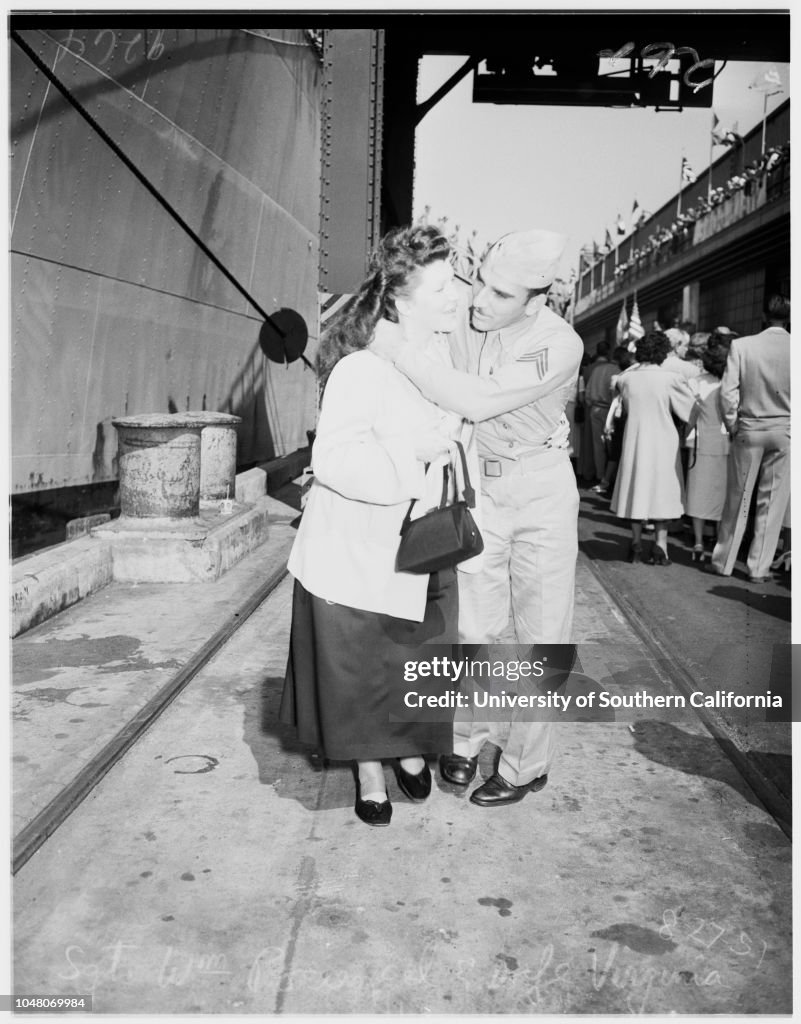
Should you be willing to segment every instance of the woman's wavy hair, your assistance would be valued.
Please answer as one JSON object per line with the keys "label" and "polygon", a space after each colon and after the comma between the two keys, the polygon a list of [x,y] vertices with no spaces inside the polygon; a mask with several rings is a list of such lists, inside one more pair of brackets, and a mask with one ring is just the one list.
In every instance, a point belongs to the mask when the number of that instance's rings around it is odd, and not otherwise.
{"label": "woman's wavy hair", "polygon": [[370,259],[367,276],[356,294],[324,329],[316,359],[316,367],[321,387],[323,386],[336,363],[346,355],[364,348],[370,343],[377,323],[382,317],[398,323],[395,300],[406,293],[415,272],[435,261],[448,259],[451,251],[449,241],[434,226],[410,226],[391,230],[382,239]]}
{"label": "woman's wavy hair", "polygon": [[636,358],[639,363],[646,363],[660,365],[671,351],[671,342],[663,331],[651,330],[637,343],[636,352]]}

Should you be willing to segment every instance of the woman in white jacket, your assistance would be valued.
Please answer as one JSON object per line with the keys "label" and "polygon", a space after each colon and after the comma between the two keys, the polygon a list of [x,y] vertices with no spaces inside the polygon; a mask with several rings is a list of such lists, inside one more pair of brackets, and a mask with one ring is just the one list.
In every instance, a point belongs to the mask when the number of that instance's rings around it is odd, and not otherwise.
{"label": "woman in white jacket", "polygon": [[400,323],[407,339],[423,343],[450,365],[446,334],[456,327],[458,304],[447,240],[433,227],[418,226],[391,231],[382,241],[372,261],[369,275],[352,301],[324,333],[317,359],[324,392],[312,456],[313,482],[288,564],[295,582],[289,659],[280,719],[297,727],[299,739],[318,747],[328,759],[355,761],[357,778],[355,813],[368,825],[389,825],[392,809],[386,790],[382,759],[395,759],[399,786],[412,801],[428,797],[432,776],[423,756],[451,748],[451,720],[409,721],[403,698],[406,691],[421,687],[404,681],[404,662],[432,658],[421,645],[457,643],[457,589],[454,569],[419,576],[395,571],[400,526],[413,498],[422,511],[437,504],[442,486],[442,469],[466,426],[460,418],[427,401],[405,376],[369,350],[375,327],[382,317]]}

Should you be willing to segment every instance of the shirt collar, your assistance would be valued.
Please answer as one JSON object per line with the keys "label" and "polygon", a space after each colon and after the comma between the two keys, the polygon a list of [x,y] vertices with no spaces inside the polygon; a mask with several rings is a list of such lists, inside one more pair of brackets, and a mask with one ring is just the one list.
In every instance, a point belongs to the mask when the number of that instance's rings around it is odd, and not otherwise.
{"label": "shirt collar", "polygon": [[544,312],[544,307],[534,317],[526,316],[520,320],[501,329],[498,333],[500,337],[503,355],[507,357],[515,356],[520,351],[524,350],[530,339],[531,330],[540,320]]}

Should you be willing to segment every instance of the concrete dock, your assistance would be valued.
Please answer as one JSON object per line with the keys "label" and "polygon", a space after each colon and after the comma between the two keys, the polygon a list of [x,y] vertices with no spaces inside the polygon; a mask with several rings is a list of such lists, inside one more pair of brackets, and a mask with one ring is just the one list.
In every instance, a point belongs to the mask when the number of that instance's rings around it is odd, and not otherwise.
{"label": "concrete dock", "polygon": [[[386,769],[395,814],[388,829],[368,829],[353,815],[353,780],[348,765],[325,765],[277,721],[291,611],[291,579],[281,576],[296,512],[275,512],[270,541],[213,583],[110,585],[14,640],[14,837],[32,836],[50,813],[59,824],[23,861],[14,878],[14,994],[92,995],[94,1015],[316,1014],[441,1015],[791,1014],[792,1010],[791,843],[702,721],[690,708],[680,713],[639,712],[634,720],[560,723],[558,759],[546,789],[512,806],[482,810],[438,778],[426,804],[408,803]],[[576,642],[606,652],[602,664],[583,666],[611,691],[670,692],[672,683],[584,552],[577,571]],[[180,676],[182,680],[165,711],[145,723],[120,758],[105,765],[103,756],[148,703]],[[273,575],[277,584],[254,611],[246,602]],[[483,778],[492,771],[493,748],[486,746],[479,766]],[[215,635],[223,639],[210,660],[196,657]],[[789,726],[775,726],[777,749],[787,742]]]}

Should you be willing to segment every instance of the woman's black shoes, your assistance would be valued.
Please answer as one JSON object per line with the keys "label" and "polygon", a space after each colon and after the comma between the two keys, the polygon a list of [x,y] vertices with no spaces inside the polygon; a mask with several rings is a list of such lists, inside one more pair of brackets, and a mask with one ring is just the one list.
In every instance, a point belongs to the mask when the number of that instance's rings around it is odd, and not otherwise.
{"label": "woman's black shoes", "polygon": [[660,546],[654,543],[650,560],[650,564],[658,566],[669,566],[671,563],[665,550]]}
{"label": "woman's black shoes", "polygon": [[392,805],[389,799],[381,803],[367,800],[366,802],[357,796],[355,807],[355,812],[361,821],[368,825],[379,827],[389,825],[392,817]]}
{"label": "woman's black shoes", "polygon": [[630,563],[638,563],[642,561],[642,544],[638,542],[631,544],[628,554],[627,559]]}
{"label": "woman's black shoes", "polygon": [[360,783],[357,777],[356,782],[356,793],[355,812],[358,818],[367,825],[379,827],[389,825],[392,817],[392,805],[389,799],[380,803],[372,800],[362,800]]}
{"label": "woman's black shoes", "polygon": [[[362,799],[358,770],[354,768],[356,791],[355,813],[359,819],[367,825],[380,827],[389,825],[392,817],[392,805],[389,798],[382,802]],[[422,802],[430,795],[432,784],[432,776],[429,766],[425,763],[423,769],[417,776],[406,771],[398,762],[396,768],[396,775],[399,787],[409,800],[415,802]]]}
{"label": "woman's black shoes", "polygon": [[430,795],[432,783],[432,775],[429,767],[426,763],[422,771],[416,775],[406,772],[400,764],[397,764],[397,780],[399,787],[408,799],[414,802],[422,802]]}
{"label": "woman's black shoes", "polygon": [[[651,553],[648,564],[660,566],[667,566],[672,565],[665,550],[659,544],[654,544]],[[642,544],[638,542],[632,542],[627,557],[628,562],[633,563],[641,563],[643,554]]]}
{"label": "woman's black shoes", "polygon": [[352,768],[356,789],[355,812],[358,818],[367,825],[379,827],[389,825],[392,817],[392,805],[388,797],[385,801],[379,802],[371,800],[363,800],[361,796],[361,786],[359,775],[358,766],[353,763]]}

